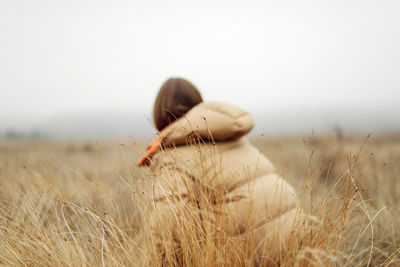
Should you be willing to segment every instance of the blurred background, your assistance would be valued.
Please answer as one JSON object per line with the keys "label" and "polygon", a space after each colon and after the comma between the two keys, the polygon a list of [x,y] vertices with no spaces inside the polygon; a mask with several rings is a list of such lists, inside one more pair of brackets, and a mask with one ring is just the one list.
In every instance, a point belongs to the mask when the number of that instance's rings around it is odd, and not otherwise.
{"label": "blurred background", "polygon": [[334,1],[132,1],[113,1],[1,0],[0,5],[0,136],[10,138],[32,137],[39,138],[141,138],[155,134],[152,122],[152,106],[160,85],[170,76],[187,78],[200,89],[206,101],[224,101],[240,106],[254,116],[256,123],[253,135],[270,135],[321,132],[336,130],[351,132],[392,132],[400,130],[400,1],[378,1],[367,0],[359,1],[338,0]]}

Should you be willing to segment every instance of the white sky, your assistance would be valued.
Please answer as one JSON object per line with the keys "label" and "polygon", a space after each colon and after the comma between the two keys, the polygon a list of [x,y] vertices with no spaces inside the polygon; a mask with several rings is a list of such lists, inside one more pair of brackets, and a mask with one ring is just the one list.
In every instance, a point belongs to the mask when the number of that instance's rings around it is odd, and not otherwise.
{"label": "white sky", "polygon": [[399,112],[400,82],[400,1],[341,0],[329,1],[161,1],[114,1],[0,0],[0,127],[14,126],[20,123],[33,123],[41,119],[70,112],[83,112],[97,110],[122,110],[149,113],[159,86],[170,76],[183,76],[198,86],[206,100],[220,100],[236,104],[250,111],[280,111],[313,108],[363,108]]}

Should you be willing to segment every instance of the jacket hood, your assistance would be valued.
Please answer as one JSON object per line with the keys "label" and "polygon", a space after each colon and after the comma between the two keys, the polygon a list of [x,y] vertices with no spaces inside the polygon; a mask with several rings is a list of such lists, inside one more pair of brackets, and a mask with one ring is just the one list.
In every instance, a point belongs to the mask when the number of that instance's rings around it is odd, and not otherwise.
{"label": "jacket hood", "polygon": [[178,145],[187,144],[187,138],[194,134],[202,138],[217,141],[226,141],[238,139],[248,133],[254,126],[254,121],[250,114],[238,107],[226,103],[218,102],[203,102],[195,106],[182,117],[175,121],[162,131],[164,137],[163,144],[168,145]]}

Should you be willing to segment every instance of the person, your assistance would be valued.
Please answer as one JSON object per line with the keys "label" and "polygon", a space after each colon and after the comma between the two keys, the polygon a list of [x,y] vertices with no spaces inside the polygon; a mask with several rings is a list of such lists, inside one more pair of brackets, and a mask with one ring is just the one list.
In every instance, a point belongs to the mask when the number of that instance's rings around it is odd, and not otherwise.
{"label": "person", "polygon": [[167,248],[167,240],[173,240],[182,252],[182,245],[190,238],[201,240],[200,236],[210,232],[215,233],[217,229],[222,229],[227,240],[240,240],[240,236],[252,232],[252,253],[255,263],[266,259],[277,263],[291,237],[295,225],[299,223],[299,215],[302,211],[294,189],[284,179],[280,177],[272,163],[244,137],[253,129],[254,122],[250,114],[240,108],[230,104],[221,102],[204,102],[198,89],[190,82],[181,78],[170,78],[161,87],[155,101],[153,114],[155,125],[159,133],[149,146],[145,154],[138,162],[138,166],[148,166],[152,177],[151,189],[153,212],[149,219],[149,224],[153,232],[158,246],[164,258]]}

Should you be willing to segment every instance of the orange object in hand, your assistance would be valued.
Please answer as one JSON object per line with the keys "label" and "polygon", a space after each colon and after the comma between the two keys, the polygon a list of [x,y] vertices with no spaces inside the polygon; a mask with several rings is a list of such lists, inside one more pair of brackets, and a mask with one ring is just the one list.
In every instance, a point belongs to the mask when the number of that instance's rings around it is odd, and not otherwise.
{"label": "orange object in hand", "polygon": [[164,138],[165,137],[163,133],[168,126],[161,130],[160,132],[157,137],[156,137],[152,140],[147,148],[146,152],[142,158],[138,161],[137,166],[146,166],[150,165],[150,159],[152,155],[161,145]]}

